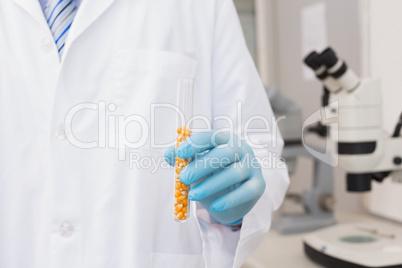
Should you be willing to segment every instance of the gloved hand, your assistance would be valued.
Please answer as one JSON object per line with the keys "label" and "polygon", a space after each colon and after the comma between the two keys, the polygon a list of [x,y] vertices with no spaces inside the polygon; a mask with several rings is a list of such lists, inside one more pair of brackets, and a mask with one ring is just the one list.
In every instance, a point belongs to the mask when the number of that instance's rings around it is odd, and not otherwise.
{"label": "gloved hand", "polygon": [[226,225],[235,225],[240,223],[245,215],[250,211],[262,195],[265,189],[265,182],[262,175],[261,168],[250,146],[240,140],[235,134],[226,132],[205,132],[194,134],[180,145],[179,148],[172,147],[166,150],[165,154],[165,158],[168,163],[173,166],[175,162],[176,153],[180,159],[187,159],[192,158],[193,160],[189,165],[182,170],[179,176],[181,182],[187,185],[192,185],[189,195],[190,200],[199,202],[209,213],[216,221]]}

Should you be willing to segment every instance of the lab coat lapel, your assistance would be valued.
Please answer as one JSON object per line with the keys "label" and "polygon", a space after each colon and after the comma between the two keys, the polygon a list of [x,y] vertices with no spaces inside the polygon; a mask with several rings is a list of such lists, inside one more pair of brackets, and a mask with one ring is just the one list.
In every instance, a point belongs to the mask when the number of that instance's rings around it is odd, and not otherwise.
{"label": "lab coat lapel", "polygon": [[72,43],[81,34],[93,23],[112,5],[115,0],[83,0],[80,6],[74,19],[73,25],[69,33],[68,38],[69,39],[68,43]]}
{"label": "lab coat lapel", "polygon": [[93,23],[113,4],[115,0],[82,0],[81,4],[79,7],[71,28],[68,34],[64,49],[63,58],[67,55],[70,47],[77,38]]}
{"label": "lab coat lapel", "polygon": [[48,27],[42,10],[40,4],[38,0],[12,0],[29,14],[39,23],[42,25],[46,25],[46,27]]}

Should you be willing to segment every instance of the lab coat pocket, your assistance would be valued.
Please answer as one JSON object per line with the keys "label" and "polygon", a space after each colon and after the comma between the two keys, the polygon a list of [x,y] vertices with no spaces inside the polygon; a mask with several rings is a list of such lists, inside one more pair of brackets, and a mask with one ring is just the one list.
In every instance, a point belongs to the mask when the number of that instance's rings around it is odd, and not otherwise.
{"label": "lab coat pocket", "polygon": [[113,99],[116,109],[115,113],[127,119],[126,121],[133,120],[137,122],[141,122],[141,127],[134,123],[130,123],[126,133],[128,137],[136,137],[144,134],[143,128],[150,129],[154,135],[153,141],[157,144],[165,144],[175,139],[173,135],[175,132],[177,113],[171,106],[176,105],[177,97],[177,82],[178,78],[195,78],[197,69],[198,61],[182,54],[157,50],[145,50],[125,49],[117,52],[114,63],[114,86]]}
{"label": "lab coat pocket", "polygon": [[182,267],[201,268],[205,267],[205,265],[203,255],[199,254],[175,254],[157,253],[153,253],[152,256],[152,268],[156,268],[177,267]]}
{"label": "lab coat pocket", "polygon": [[115,72],[114,81],[115,91],[118,101],[144,106],[153,103],[175,103],[175,94],[177,82],[177,78],[182,77],[191,78],[195,78],[198,64],[198,61],[183,54],[158,50],[146,50],[124,49],[118,51],[115,58]]}
{"label": "lab coat pocket", "polygon": [[[123,49],[118,51],[116,55],[117,61],[121,69],[119,70],[121,75],[127,74],[126,71],[139,72],[157,72],[168,76],[185,77],[194,77],[197,69],[198,61],[183,54],[173,52],[158,50],[145,50],[127,49]],[[129,67],[129,70],[125,69]]]}

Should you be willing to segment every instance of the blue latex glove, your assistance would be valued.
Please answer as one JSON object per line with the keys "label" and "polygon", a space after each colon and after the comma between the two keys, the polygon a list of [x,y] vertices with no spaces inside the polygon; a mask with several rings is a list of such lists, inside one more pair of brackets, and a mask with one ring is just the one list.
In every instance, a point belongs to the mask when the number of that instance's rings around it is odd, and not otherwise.
{"label": "blue latex glove", "polygon": [[179,177],[182,183],[188,185],[192,185],[189,195],[190,200],[199,202],[210,214],[217,221],[226,225],[235,225],[240,223],[245,215],[250,211],[262,195],[265,189],[265,182],[262,175],[261,169],[250,146],[243,142],[234,134],[223,132],[205,132],[194,134],[180,145],[179,148],[172,147],[166,150],[165,154],[165,158],[168,163],[173,166],[175,161],[176,153],[179,158],[184,159],[192,158],[193,160],[189,165],[182,170]]}

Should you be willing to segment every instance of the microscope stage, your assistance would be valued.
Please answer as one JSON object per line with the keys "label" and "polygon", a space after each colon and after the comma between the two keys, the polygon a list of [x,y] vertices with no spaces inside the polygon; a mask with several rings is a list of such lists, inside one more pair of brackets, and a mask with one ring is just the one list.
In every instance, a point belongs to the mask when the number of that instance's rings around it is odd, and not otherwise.
{"label": "microscope stage", "polygon": [[368,267],[385,268],[402,268],[402,228],[398,228],[393,225],[363,222],[352,224],[341,224],[321,230],[312,233],[303,238],[305,252],[309,258],[325,267],[332,268],[364,268]]}

